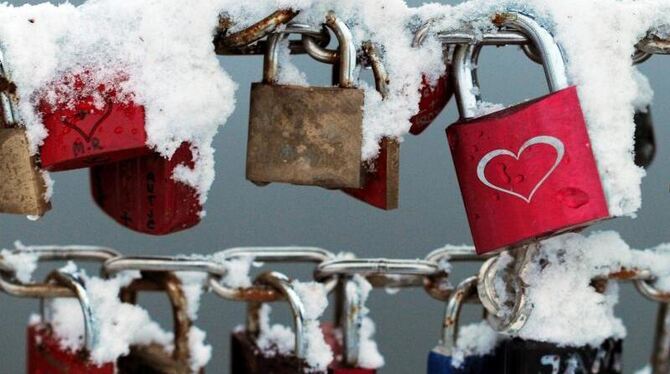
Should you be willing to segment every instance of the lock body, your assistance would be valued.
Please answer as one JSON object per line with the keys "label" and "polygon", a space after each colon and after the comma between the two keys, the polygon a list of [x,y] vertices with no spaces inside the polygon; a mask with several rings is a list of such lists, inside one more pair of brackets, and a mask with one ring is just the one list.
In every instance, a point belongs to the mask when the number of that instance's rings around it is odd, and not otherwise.
{"label": "lock body", "polygon": [[580,373],[607,374],[622,374],[622,365],[621,361],[622,351],[622,340],[608,339],[599,347],[558,347],[557,345],[543,342],[527,341],[516,338],[505,344],[505,373],[524,374]]}
{"label": "lock body", "polygon": [[187,229],[199,223],[201,207],[196,191],[191,187],[171,178],[176,165],[183,164],[192,167],[192,154],[188,144],[184,143],[169,161],[155,152],[149,155],[91,168],[90,174],[92,194],[95,201],[100,208],[120,224],[135,231],[153,235],[164,235]]}
{"label": "lock body", "polygon": [[28,350],[27,355],[28,362],[27,369],[27,374],[49,374],[58,373],[81,374],[115,374],[115,366],[112,362],[101,366],[94,365],[88,358],[85,352],[80,351],[76,352],[63,350],[48,326],[38,324],[29,326],[28,330],[27,345]]}
{"label": "lock body", "polygon": [[294,374],[303,372],[308,366],[294,355],[281,355],[277,354],[270,356],[266,356],[258,347],[253,339],[244,331],[235,331],[231,337],[231,373],[240,374]]}
{"label": "lock body", "polygon": [[454,92],[449,79],[446,74],[439,78],[435,84],[431,85],[427,78],[423,77],[420,91],[419,112],[410,119],[411,124],[410,133],[414,135],[419,135],[436,119],[447,105]]}
{"label": "lock body", "polygon": [[334,359],[328,368],[328,374],[376,374],[378,370],[364,368],[348,367],[342,363],[344,355],[344,348],[342,343],[343,335],[342,331],[335,327],[333,323],[321,323],[321,329],[323,332],[325,341],[330,347],[333,352]]}
{"label": "lock body", "polygon": [[360,89],[333,87],[304,87],[273,85],[261,83],[253,83],[251,91],[251,100],[246,173],[248,180],[257,183],[281,182],[302,185],[316,185],[328,188],[364,188],[364,180],[361,155],[364,93]]}
{"label": "lock body", "polygon": [[365,186],[360,189],[344,189],[344,192],[357,199],[375,207],[385,210],[390,210],[398,208],[399,192],[399,159],[400,145],[396,140],[385,138],[380,142],[380,149],[378,157],[367,168],[365,175]]}
{"label": "lock body", "polygon": [[438,348],[430,352],[428,356],[427,374],[504,374],[503,362],[504,354],[503,346],[499,345],[492,353],[481,356],[470,356],[465,358],[459,367],[453,367],[453,358],[449,355],[442,352]]}
{"label": "lock body", "polygon": [[12,128],[0,128],[0,181],[0,212],[7,213],[40,216],[50,209],[50,205],[45,199],[46,188],[43,176],[36,165],[34,157],[30,155],[28,142],[24,130]]}
{"label": "lock body", "polygon": [[115,89],[89,82],[92,78],[89,73],[64,78],[56,84],[64,86],[55,92],[72,97],[63,104],[51,106],[44,99],[39,106],[45,126],[49,133],[40,150],[43,168],[52,171],[61,171],[89,167],[135,157],[149,153],[146,147],[145,116],[145,108],[131,101],[121,102],[117,99]]}
{"label": "lock body", "polygon": [[523,244],[527,242],[584,226],[609,217],[607,204],[591,147],[586,125],[575,87],[569,87],[538,99],[481,117],[457,123],[448,127],[447,134],[469,223],[477,252],[481,254]]}

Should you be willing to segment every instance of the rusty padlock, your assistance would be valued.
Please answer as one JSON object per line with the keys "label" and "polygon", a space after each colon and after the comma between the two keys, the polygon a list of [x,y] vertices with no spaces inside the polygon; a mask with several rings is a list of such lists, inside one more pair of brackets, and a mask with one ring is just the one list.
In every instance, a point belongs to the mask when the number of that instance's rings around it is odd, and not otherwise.
{"label": "rusty padlock", "polygon": [[0,182],[0,213],[19,214],[33,216],[41,216],[52,207],[46,199],[46,193],[47,189],[44,178],[36,162],[37,158],[31,155],[25,130],[19,127],[18,115],[14,103],[16,88],[4,70],[2,53],[0,56],[0,108],[2,115],[0,126]]}
{"label": "rusty padlock", "polygon": [[527,242],[583,227],[610,217],[608,206],[590,142],[576,87],[569,85],[562,54],[552,35],[531,18],[520,13],[504,13],[499,18],[505,25],[523,31],[536,45],[543,58],[545,70],[552,94],[486,115],[478,117],[475,111],[478,101],[473,92],[475,87],[470,64],[475,46],[463,45],[456,47],[453,60],[461,120],[447,128],[447,134],[475,246],[479,254],[522,245]]}
{"label": "rusty padlock", "polygon": [[[167,351],[167,347],[155,343],[143,346],[132,346],[128,355],[120,358],[117,362],[119,374],[190,374],[194,372],[190,366],[190,355],[189,334],[192,324],[187,308],[187,301],[180,281],[175,274],[168,272],[142,272],[142,278],[136,280],[121,291],[121,300],[128,303],[136,304],[138,291],[163,291],[168,295],[173,311],[174,339],[174,347],[171,354]],[[203,374],[205,369],[200,369],[197,373]]]}
{"label": "rusty padlock", "polygon": [[98,206],[118,223],[132,230],[153,235],[165,235],[187,229],[199,223],[202,209],[197,193],[193,188],[173,179],[173,172],[178,165],[185,164],[189,167],[193,167],[192,153],[188,144],[184,143],[169,160],[156,153],[140,157],[109,164],[96,166],[90,169],[90,180],[92,195]]}
{"label": "rusty padlock", "polygon": [[[365,184],[363,188],[356,189],[352,188],[342,189],[345,193],[372,206],[386,210],[392,210],[398,208],[399,192],[399,162],[400,144],[396,139],[384,138],[380,142],[380,148],[378,156],[374,160],[365,163]],[[364,42],[363,51],[370,62],[375,79],[376,88],[384,100],[388,95],[388,75],[380,59],[377,48],[372,42]]]}
{"label": "rusty padlock", "polygon": [[364,91],[354,87],[354,70],[356,66],[356,52],[349,28],[331,12],[326,17],[326,26],[334,32],[339,43],[340,87],[302,87],[277,84],[277,42],[271,40],[283,37],[277,33],[270,36],[264,62],[264,82],[252,84],[246,172],[247,179],[258,184],[277,182],[301,185],[314,185],[329,188],[364,188],[364,179],[362,167],[362,136]]}
{"label": "rusty padlock", "polygon": [[124,102],[117,99],[117,89],[128,77],[119,73],[111,84],[97,82],[91,71],[84,71],[76,74],[67,74],[53,83],[55,94],[61,100],[53,106],[44,98],[40,101],[38,109],[42,115],[44,125],[49,133],[40,149],[41,159],[44,168],[51,171],[61,171],[88,167],[134,157],[151,152],[145,146],[147,136],[145,130],[145,108],[131,101]]}
{"label": "rusty padlock", "polygon": [[284,295],[290,306],[293,317],[295,332],[295,344],[292,354],[281,354],[277,352],[265,352],[255,343],[261,332],[260,315],[262,302],[249,302],[245,329],[236,331],[231,336],[231,372],[237,374],[291,374],[307,372],[326,374],[308,367],[305,361],[306,345],[306,338],[304,328],[305,314],[303,302],[295,291],[289,278],[279,272],[267,272],[258,276],[255,283],[262,284],[272,287]]}
{"label": "rusty padlock", "polygon": [[46,319],[44,309],[40,323],[29,326],[27,344],[27,357],[28,361],[27,368],[27,374],[46,374],[59,373],[82,374],[115,374],[115,363],[107,363],[99,366],[90,360],[89,354],[98,342],[98,330],[83,279],[76,274],[60,270],[51,273],[46,281],[54,281],[72,290],[77,297],[82,309],[84,320],[84,347],[77,351],[68,350],[63,348]]}

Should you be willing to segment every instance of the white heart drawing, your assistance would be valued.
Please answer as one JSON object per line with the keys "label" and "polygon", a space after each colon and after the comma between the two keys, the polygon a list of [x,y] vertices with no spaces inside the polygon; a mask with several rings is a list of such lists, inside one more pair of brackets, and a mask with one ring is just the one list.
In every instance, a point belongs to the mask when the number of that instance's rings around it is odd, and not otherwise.
{"label": "white heart drawing", "polygon": [[[534,195],[541,186],[555,170],[563,159],[565,152],[565,147],[562,141],[557,138],[550,136],[539,136],[530,139],[524,143],[516,154],[506,149],[500,149],[492,151],[485,155],[480,161],[477,167],[477,175],[480,181],[487,186],[495,190],[514,196],[523,200],[527,203],[530,203]],[[485,169],[489,162],[495,158],[503,155],[510,156],[518,160],[523,152],[529,147],[537,144],[546,144],[551,146],[556,150],[557,154],[556,160],[554,164],[537,184],[536,184],[527,197],[515,192],[495,185],[488,180],[485,175]]]}

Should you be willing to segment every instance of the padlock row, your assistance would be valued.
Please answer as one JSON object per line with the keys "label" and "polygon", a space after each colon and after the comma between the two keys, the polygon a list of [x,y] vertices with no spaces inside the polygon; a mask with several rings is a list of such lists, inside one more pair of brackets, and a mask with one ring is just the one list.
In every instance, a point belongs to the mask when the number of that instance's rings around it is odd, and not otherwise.
{"label": "padlock row", "polygon": [[[414,43],[418,47],[430,33],[445,45],[444,57],[448,70],[433,86],[424,79],[419,112],[412,120],[411,132],[418,135],[430,125],[455,94],[461,119],[447,128],[447,136],[477,253],[499,251],[567,231],[579,229],[611,217],[590,142],[576,88],[568,83],[563,53],[551,34],[530,16],[509,11],[492,17],[497,30],[486,33],[432,30],[430,21],[416,31]],[[264,53],[263,81],[252,85],[246,175],[254,184],[284,183],[316,186],[343,192],[371,206],[388,210],[397,208],[399,197],[399,142],[387,137],[379,143],[380,153],[373,163],[364,162],[361,154],[364,93],[354,85],[354,69],[359,65],[371,66],[381,98],[386,97],[389,78],[375,44],[367,42],[355,47],[349,27],[330,12],[321,26],[290,23],[297,11],[280,10],[242,31],[228,35],[230,20],[224,20],[215,43],[222,54]],[[51,207],[43,199],[46,189],[40,170],[61,171],[90,167],[90,187],[96,204],[122,226],[148,234],[163,235],[190,228],[200,222],[202,207],[195,189],[173,179],[173,174],[179,165],[193,166],[191,146],[184,143],[168,161],[146,147],[144,108],[134,103],[116,104],[114,86],[128,79],[120,72],[114,84],[89,87],[87,73],[62,77],[56,84],[75,88],[75,107],[51,105],[42,99],[39,110],[49,134],[36,157],[31,157],[25,136],[15,115],[16,96],[10,78],[3,72],[5,87],[0,96],[3,105],[2,156],[5,183],[0,186],[0,212],[41,216]],[[504,110],[481,115],[476,66],[481,48],[487,46],[519,45],[532,60],[542,62],[552,94]],[[289,43],[296,52],[305,52],[315,60],[333,65],[334,79],[338,87],[298,87],[277,84],[279,44],[293,33],[302,37]],[[655,142],[649,107],[636,114],[636,164],[647,167],[654,158]],[[667,43],[652,34],[638,44],[632,62],[643,62],[650,54],[670,52]],[[338,50],[325,49],[332,33],[337,38]],[[94,103],[96,96],[102,96],[107,105],[98,109]],[[527,158],[540,163],[544,168],[523,163]]]}
{"label": "padlock row", "polygon": [[[518,277],[529,264],[530,250],[503,253],[514,258],[506,267],[497,266],[502,255],[478,256],[472,247],[446,247],[431,252],[422,260],[388,259],[366,259],[337,255],[325,249],[313,247],[252,247],[228,249],[214,256],[143,257],[123,256],[117,251],[107,248],[83,246],[36,246],[19,249],[0,258],[0,290],[12,296],[45,299],[76,297],[80,301],[85,319],[84,349],[76,353],[60,348],[46,317],[29,329],[29,374],[48,373],[54,362],[74,372],[114,373],[115,368],[124,373],[156,372],[189,373],[188,332],[191,321],[184,312],[186,303],[180,281],[174,274],[181,272],[199,272],[207,275],[206,290],[225,299],[248,303],[252,311],[245,330],[232,333],[232,373],[294,373],[312,369],[305,362],[304,301],[295,291],[289,277],[275,271],[263,272],[250,287],[231,287],[221,280],[228,274],[230,261],[242,259],[268,264],[286,263],[290,264],[315,263],[314,281],[321,283],[328,294],[333,293],[336,301],[336,317],[333,324],[322,324],[325,339],[331,346],[335,358],[328,368],[330,373],[375,373],[373,368],[360,368],[357,360],[362,314],[356,314],[367,307],[356,292],[346,292],[347,287],[361,287],[354,277],[362,277],[373,287],[395,288],[423,287],[431,297],[446,303],[441,344],[429,354],[428,373],[543,373],[567,367],[577,358],[583,367],[576,368],[593,373],[621,373],[621,340],[609,339],[600,347],[565,347],[514,338],[503,341],[489,355],[459,358],[460,369],[452,365],[460,310],[464,302],[480,303],[484,308],[489,326],[512,337],[533,310],[525,300],[524,284]],[[175,313],[176,347],[170,356],[157,346],[133,347],[129,356],[95,369],[86,356],[100,341],[85,282],[78,273],[63,269],[51,271],[44,283],[23,283],[17,280],[17,268],[11,258],[15,255],[32,255],[37,263],[50,261],[101,262],[101,277],[109,278],[126,271],[140,271],[142,275],[120,293],[120,300],[135,304],[138,291],[167,291]],[[652,270],[622,264],[621,268],[592,280],[593,288],[604,293],[609,281],[633,281],[643,296],[661,304],[652,361],[655,373],[665,373],[670,366],[665,342],[670,341],[670,317],[667,306],[670,301],[670,294],[655,288]],[[258,313],[262,304],[281,300],[288,301],[293,311],[296,334],[293,355],[267,355],[255,344],[259,334]],[[482,262],[479,274],[464,280],[454,287],[450,284],[448,263]],[[501,317],[501,304],[511,302],[497,295],[495,282],[508,282],[508,291],[514,295],[512,316]]]}

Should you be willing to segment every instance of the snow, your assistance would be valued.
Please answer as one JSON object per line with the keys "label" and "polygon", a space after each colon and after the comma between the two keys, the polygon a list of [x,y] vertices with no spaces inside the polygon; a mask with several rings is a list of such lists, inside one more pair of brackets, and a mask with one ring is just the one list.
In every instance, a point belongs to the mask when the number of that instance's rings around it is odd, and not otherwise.
{"label": "snow", "polygon": [[261,306],[259,322],[259,327],[260,329],[258,338],[256,341],[257,346],[263,353],[266,357],[272,357],[278,354],[281,355],[287,355],[294,351],[295,343],[295,335],[289,327],[279,324],[270,325],[270,321],[269,317],[272,309],[269,305],[265,304]]}
{"label": "snow", "polygon": [[177,272],[176,275],[181,281],[181,287],[186,297],[188,310],[188,315],[191,320],[196,320],[198,316],[198,311],[200,307],[200,300],[204,290],[205,283],[208,278],[207,274],[200,272]]}
{"label": "snow", "polygon": [[189,332],[189,344],[190,358],[189,356],[191,370],[194,372],[198,372],[202,368],[209,362],[212,356],[212,346],[205,344],[206,334],[207,333],[195,326],[192,326]]}
{"label": "snow", "polygon": [[480,322],[467,325],[460,328],[458,334],[452,358],[452,366],[457,367],[461,367],[467,357],[482,356],[492,353],[502,337],[494,330],[490,326],[485,320]]}
{"label": "snow", "polygon": [[14,270],[14,274],[17,280],[22,283],[30,283],[32,279],[32,275],[37,268],[38,264],[38,256],[35,252],[31,252],[29,247],[24,246],[19,240],[14,243],[15,247],[15,250],[11,250],[3,249],[0,253],[3,262]]}
{"label": "snow", "polygon": [[652,370],[650,366],[648,365],[641,369],[636,371],[635,374],[652,374]]}
{"label": "snow", "polygon": [[249,273],[251,268],[254,264],[254,256],[243,256],[225,259],[225,251],[214,254],[210,258],[214,261],[225,264],[227,271],[225,275],[222,279],[222,283],[227,286],[233,288],[242,288],[251,286],[252,282]]}
{"label": "snow", "polygon": [[377,344],[373,337],[375,333],[375,323],[369,316],[370,310],[364,306],[372,289],[372,285],[368,282],[366,278],[357,274],[352,277],[353,284],[349,283],[346,288],[346,292],[349,298],[361,298],[360,305],[364,305],[359,311],[359,316],[361,320],[361,324],[359,334],[359,341],[358,364],[360,367],[370,369],[378,369],[384,366],[385,362],[384,358],[380,353],[378,349]]}

